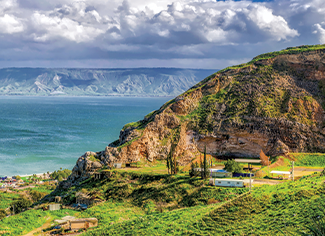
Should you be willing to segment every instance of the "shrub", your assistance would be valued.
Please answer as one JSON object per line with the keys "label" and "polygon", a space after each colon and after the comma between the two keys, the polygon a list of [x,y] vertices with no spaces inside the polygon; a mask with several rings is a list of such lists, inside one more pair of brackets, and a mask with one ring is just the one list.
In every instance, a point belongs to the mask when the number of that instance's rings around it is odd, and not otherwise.
{"label": "shrub", "polygon": [[5,210],[1,209],[0,210],[0,220],[1,220],[7,216],[5,215],[7,215]]}
{"label": "shrub", "polygon": [[242,166],[238,163],[231,159],[229,159],[225,164],[225,165],[224,169],[228,171],[229,172],[239,173],[243,171],[243,170]]}
{"label": "shrub", "polygon": [[21,198],[17,200],[12,203],[10,209],[16,214],[21,212],[25,209],[31,206],[32,205],[32,201],[24,197],[21,197]]}

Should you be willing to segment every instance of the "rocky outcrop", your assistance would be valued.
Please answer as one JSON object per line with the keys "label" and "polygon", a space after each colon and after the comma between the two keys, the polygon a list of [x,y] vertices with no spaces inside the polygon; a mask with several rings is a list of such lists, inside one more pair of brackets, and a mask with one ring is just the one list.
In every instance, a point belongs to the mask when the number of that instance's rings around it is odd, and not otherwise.
{"label": "rocky outcrop", "polygon": [[[144,159],[151,161],[158,159],[165,159],[171,152],[180,165],[186,165],[206,149],[207,153],[219,158],[240,157],[259,157],[261,151],[270,156],[286,155],[291,152],[325,152],[325,115],[324,111],[325,103],[325,49],[320,50],[297,53],[280,53],[267,59],[255,60],[248,64],[225,70],[204,80],[173,100],[163,105],[160,109],[149,115],[143,120],[127,126],[121,131],[119,140],[111,144],[103,151],[96,154],[99,161],[98,166],[109,165],[115,162],[135,162]],[[86,154],[77,161],[71,178],[84,178],[97,167],[88,157],[95,154]]]}

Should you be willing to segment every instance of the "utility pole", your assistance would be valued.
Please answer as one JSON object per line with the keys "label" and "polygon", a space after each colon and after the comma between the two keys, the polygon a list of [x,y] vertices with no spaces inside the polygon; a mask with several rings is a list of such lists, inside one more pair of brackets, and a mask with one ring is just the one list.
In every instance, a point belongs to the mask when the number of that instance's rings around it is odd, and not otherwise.
{"label": "utility pole", "polygon": [[291,172],[292,177],[292,181],[294,181],[294,161],[292,161],[292,174]]}
{"label": "utility pole", "polygon": [[269,163],[269,158],[271,157],[268,157],[268,176],[270,174]]}

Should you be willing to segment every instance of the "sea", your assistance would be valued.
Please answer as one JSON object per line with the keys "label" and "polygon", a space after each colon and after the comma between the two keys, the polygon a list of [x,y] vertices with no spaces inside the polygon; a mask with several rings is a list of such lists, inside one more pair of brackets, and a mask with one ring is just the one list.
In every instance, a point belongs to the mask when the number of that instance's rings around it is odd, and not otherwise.
{"label": "sea", "polygon": [[120,131],[125,124],[143,119],[144,116],[154,110],[158,109],[172,97],[151,97],[147,98],[139,97],[62,97],[0,96],[0,176],[26,175],[50,172],[63,168],[72,169],[79,157],[88,151],[99,151],[104,150],[107,145],[117,139]]}

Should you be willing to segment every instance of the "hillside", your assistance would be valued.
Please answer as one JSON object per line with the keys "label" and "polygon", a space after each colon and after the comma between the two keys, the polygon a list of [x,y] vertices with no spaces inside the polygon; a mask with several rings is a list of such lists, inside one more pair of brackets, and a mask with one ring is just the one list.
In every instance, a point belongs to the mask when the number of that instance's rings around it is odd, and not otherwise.
{"label": "hillside", "polygon": [[16,95],[51,96],[57,95],[82,96],[171,96],[175,96],[183,92],[216,70],[181,69],[175,68],[146,68],[124,69],[67,69],[33,68],[6,68],[0,70],[0,95]]}
{"label": "hillside", "polygon": [[[93,153],[89,152],[79,158],[70,178],[70,182],[86,178],[97,169],[115,162],[134,162],[144,159],[151,161],[158,159],[163,159],[173,150],[172,155],[176,157],[179,165],[185,165],[202,152],[205,146],[208,154],[221,158],[236,157],[258,157],[261,150],[269,156],[285,155],[291,152],[325,152],[324,110],[325,104],[325,45],[293,47],[277,52],[260,55],[248,63],[224,69],[208,77],[184,93],[163,105],[160,109],[148,114],[143,120],[125,125],[121,131],[119,139],[107,146],[104,151]],[[93,157],[98,161],[92,162],[89,157]]]}

